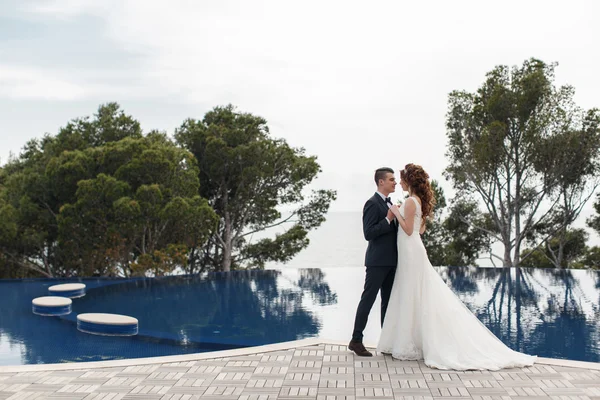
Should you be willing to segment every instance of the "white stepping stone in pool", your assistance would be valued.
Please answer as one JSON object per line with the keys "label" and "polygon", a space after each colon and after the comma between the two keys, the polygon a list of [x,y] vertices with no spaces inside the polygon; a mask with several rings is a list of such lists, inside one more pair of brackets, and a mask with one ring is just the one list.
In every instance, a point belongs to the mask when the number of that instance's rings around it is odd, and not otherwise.
{"label": "white stepping stone in pool", "polygon": [[54,296],[45,296],[43,297],[39,297],[32,300],[32,311],[34,314],[46,316],[53,316],[66,315],[71,313],[71,309],[72,301],[70,298]]}
{"label": "white stepping stone in pool", "polygon": [[86,285],[82,283],[70,283],[66,284],[62,284],[50,286],[48,290],[51,295],[73,298],[83,297],[86,293],[85,288],[86,290]]}
{"label": "white stepping stone in pool", "polygon": [[130,336],[138,334],[138,319],[128,316],[116,314],[98,313],[85,313],[77,315],[77,329],[83,332],[92,334],[112,336]]}

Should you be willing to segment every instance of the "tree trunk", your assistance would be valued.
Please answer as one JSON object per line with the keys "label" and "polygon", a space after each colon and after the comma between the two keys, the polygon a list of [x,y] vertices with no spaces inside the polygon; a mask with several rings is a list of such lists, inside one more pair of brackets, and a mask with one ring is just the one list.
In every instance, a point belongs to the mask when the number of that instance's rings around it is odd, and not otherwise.
{"label": "tree trunk", "polygon": [[565,190],[563,190],[563,205],[564,209],[563,220],[563,226],[561,227],[559,241],[559,246],[557,260],[557,268],[566,268],[568,265],[563,264],[565,243],[567,238],[567,229],[570,224],[569,215],[570,210],[567,197],[567,194]]}
{"label": "tree trunk", "polygon": [[226,210],[224,213],[224,228],[223,239],[224,245],[223,250],[222,271],[227,272],[231,271],[232,253],[232,238],[233,234],[232,230],[230,213]]}
{"label": "tree trunk", "polygon": [[48,260],[48,256],[50,251],[50,244],[46,244],[41,250],[41,252],[43,263],[47,276],[51,277],[53,275],[51,266]]}
{"label": "tree trunk", "polygon": [[505,243],[504,246],[504,254],[503,267],[509,268],[512,267],[511,248],[511,247],[510,243]]}
{"label": "tree trunk", "polygon": [[502,237],[504,246],[504,250],[503,267],[508,268],[512,267],[513,266],[512,262],[511,251],[511,240],[510,223],[508,227],[504,227]]}
{"label": "tree trunk", "polygon": [[521,267],[517,267],[515,273],[516,273],[515,282],[515,298],[516,320],[517,327],[516,340],[516,345],[520,347],[522,342],[523,334],[522,324],[521,319],[521,306],[522,308],[521,290],[522,272],[520,268]]}
{"label": "tree trunk", "polygon": [[561,228],[559,242],[559,246],[557,258],[556,263],[556,267],[561,268],[565,268],[568,266],[563,262],[564,258],[564,250],[566,239],[566,226],[563,226],[563,228]]}
{"label": "tree trunk", "polygon": [[520,247],[524,232],[521,231],[521,195],[522,177],[520,161],[521,157],[519,145],[519,141],[514,142],[515,160],[515,170],[516,174],[515,179],[515,195],[513,199],[512,213],[515,217],[515,241],[513,262],[512,267],[518,267],[520,262]]}
{"label": "tree trunk", "polygon": [[508,287],[507,300],[507,326],[506,337],[511,337],[512,333],[512,319],[513,321],[512,314],[513,309],[512,306],[512,302],[514,294],[514,286],[513,286],[511,270],[509,269],[507,272],[507,283]]}
{"label": "tree trunk", "polygon": [[32,270],[41,274],[48,278],[50,278],[54,277],[51,271],[47,271],[32,264],[26,261],[20,261],[15,257],[13,257],[13,261],[18,265],[22,266],[26,269]]}
{"label": "tree trunk", "polygon": [[197,247],[193,246],[189,254],[188,255],[188,272],[189,274],[193,274],[195,269],[196,259],[196,253]]}

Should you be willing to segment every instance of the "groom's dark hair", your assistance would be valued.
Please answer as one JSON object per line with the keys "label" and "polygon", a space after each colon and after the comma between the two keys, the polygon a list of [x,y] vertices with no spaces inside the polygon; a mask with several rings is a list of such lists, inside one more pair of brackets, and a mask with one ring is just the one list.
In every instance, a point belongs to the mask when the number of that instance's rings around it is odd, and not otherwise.
{"label": "groom's dark hair", "polygon": [[374,179],[377,187],[380,179],[385,179],[387,173],[394,173],[394,170],[388,167],[381,167],[383,168],[378,168],[375,172],[375,174]]}

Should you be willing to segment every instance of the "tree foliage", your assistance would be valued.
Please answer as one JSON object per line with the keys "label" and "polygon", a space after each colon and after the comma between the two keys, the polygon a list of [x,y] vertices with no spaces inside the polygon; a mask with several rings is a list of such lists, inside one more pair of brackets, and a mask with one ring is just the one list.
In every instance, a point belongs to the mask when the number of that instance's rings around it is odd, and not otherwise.
{"label": "tree foliage", "polygon": [[[311,195],[306,195],[305,188],[321,172],[315,156],[306,156],[304,149],[290,147],[285,140],[270,137],[266,120],[248,113],[239,113],[232,105],[224,107],[217,107],[206,114],[202,120],[186,120],[177,131],[175,137],[180,144],[195,155],[199,165],[200,196],[206,198],[219,217],[218,227],[203,250],[195,255],[194,262],[225,271],[243,266],[262,266],[269,261],[286,262],[308,245],[307,233],[321,224],[330,204],[335,198],[335,192],[328,190],[313,191]],[[264,238],[254,242],[250,241],[253,234],[278,225],[291,221],[292,227],[272,238]],[[282,220],[281,206],[292,209],[289,216]]]}
{"label": "tree foliage", "polygon": [[472,227],[474,225],[490,227],[489,218],[479,210],[476,202],[465,199],[460,199],[452,203],[449,210],[447,210],[447,202],[443,190],[435,179],[431,184],[436,200],[435,218],[427,221],[426,231],[421,238],[427,250],[430,261],[433,265],[444,266],[474,266],[481,253],[489,249],[490,243],[488,233]]}
{"label": "tree foliage", "polygon": [[[594,246],[587,249],[582,261],[583,265],[586,267],[596,269],[600,269],[600,246]],[[600,234],[600,194],[598,194],[594,203],[595,214],[586,221],[588,226],[594,230],[598,234]]]}
{"label": "tree foliage", "polygon": [[493,255],[502,261],[504,266],[518,266],[522,258],[529,257],[521,251],[524,242],[543,231],[542,227],[551,225],[551,231],[537,239],[543,241],[558,237],[563,253],[558,253],[555,262],[562,263],[567,229],[574,220],[596,186],[590,178],[596,175],[599,143],[599,110],[585,111],[576,106],[572,100],[574,91],[570,86],[555,87],[554,82],[554,65],[531,58],[518,67],[498,66],[486,75],[486,80],[476,92],[456,91],[450,94],[447,118],[448,156],[450,163],[446,172],[460,196],[470,197],[475,195],[481,201],[494,226],[493,231],[475,222],[469,223],[504,245],[504,255]]}
{"label": "tree foliage", "polygon": [[600,234],[600,194],[596,195],[596,200],[593,205],[595,212],[595,214],[586,221],[588,226],[594,230],[599,234]]}
{"label": "tree foliage", "polygon": [[542,243],[540,247],[533,249],[526,249],[522,252],[528,256],[523,259],[520,266],[527,267],[534,267],[553,268],[557,267],[555,264],[558,252],[562,250],[562,263],[561,267],[578,268],[585,267],[586,263],[585,258],[588,254],[589,250],[585,244],[589,236],[584,229],[572,229],[567,231],[565,236],[555,237]]}
{"label": "tree foliage", "polygon": [[[207,270],[226,270],[246,266],[263,266],[268,261],[287,261],[308,244],[307,233],[321,224],[335,193],[327,190],[316,191],[308,197],[304,190],[320,170],[315,157],[305,155],[304,150],[290,147],[284,140],[271,138],[265,120],[247,113],[237,113],[232,106],[218,107],[207,113],[201,121],[187,120],[177,132],[178,144],[156,130],[143,135],[138,121],[123,112],[115,102],[99,106],[95,116],[71,120],[54,136],[48,134],[27,143],[19,157],[10,161],[0,171],[0,275],[6,277],[42,276],[139,275],[157,276],[179,272],[195,273]],[[251,242],[252,234],[281,223],[280,206],[295,206],[291,228],[275,237]]]}
{"label": "tree foliage", "polygon": [[206,201],[198,195],[198,167],[192,154],[179,148],[164,135],[156,132],[143,136],[137,121],[123,113],[115,103],[100,107],[95,117],[75,120],[69,123],[54,137],[47,135],[42,139],[29,142],[18,160],[11,161],[3,170],[0,197],[0,212],[7,217],[0,230],[0,247],[2,255],[13,271],[20,270],[20,275],[27,275],[24,270],[47,276],[129,275],[150,273],[157,275],[171,272],[176,265],[185,268],[181,254],[189,247],[203,245],[216,223],[216,216]]}

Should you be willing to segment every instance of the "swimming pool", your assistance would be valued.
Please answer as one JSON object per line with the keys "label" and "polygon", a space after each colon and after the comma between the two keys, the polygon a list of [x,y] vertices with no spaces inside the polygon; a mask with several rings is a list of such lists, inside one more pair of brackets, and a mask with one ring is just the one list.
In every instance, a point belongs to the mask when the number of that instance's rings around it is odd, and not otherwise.
{"label": "swimming pool", "polygon": [[[345,341],[349,339],[356,308],[363,284],[364,268],[326,268],[322,269],[288,269],[208,274],[202,277],[179,276],[152,279],[14,280],[0,281],[0,365],[90,361],[193,353],[273,343],[312,337]],[[499,337],[513,349],[545,357],[600,362],[600,271],[528,269],[505,269],[438,267],[437,271],[473,312]],[[118,313],[133,316],[139,320],[139,335],[132,337],[108,337],[86,334],[76,330],[76,315],[88,312]],[[73,300],[72,313],[62,317],[41,317],[30,312],[32,298],[46,295],[49,286],[65,282],[84,282],[87,286],[87,296]],[[365,344],[376,344],[379,331],[379,303],[375,304],[365,332]]]}

